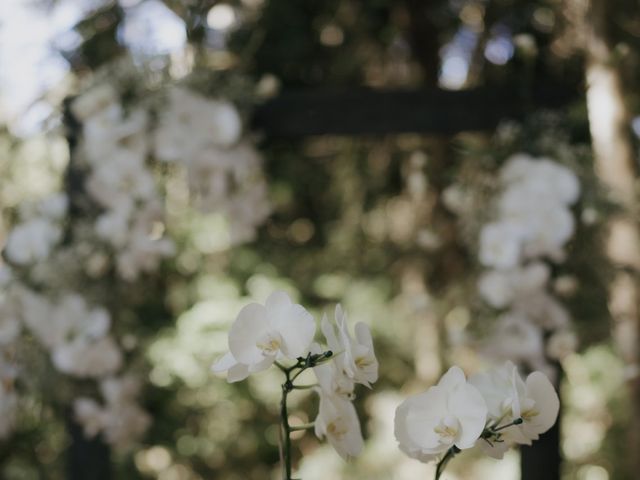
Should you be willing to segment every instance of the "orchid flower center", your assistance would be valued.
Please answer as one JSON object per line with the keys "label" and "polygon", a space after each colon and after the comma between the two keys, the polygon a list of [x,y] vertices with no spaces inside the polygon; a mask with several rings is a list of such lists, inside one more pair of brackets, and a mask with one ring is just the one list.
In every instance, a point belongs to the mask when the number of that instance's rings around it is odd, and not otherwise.
{"label": "orchid flower center", "polygon": [[440,441],[446,444],[450,444],[454,442],[458,434],[460,425],[459,424],[458,419],[450,415],[446,415],[434,428],[434,432],[440,436]]}
{"label": "orchid flower center", "polygon": [[256,345],[262,352],[263,356],[271,356],[276,354],[280,348],[282,341],[281,336],[276,332],[269,332],[264,335],[257,340]]}
{"label": "orchid flower center", "polygon": [[363,370],[373,365],[373,363],[372,359],[368,356],[360,356],[355,359],[355,363],[358,368]]}
{"label": "orchid flower center", "polygon": [[348,432],[345,424],[340,417],[338,417],[327,425],[327,433],[333,437],[339,440],[343,438]]}
{"label": "orchid flower center", "polygon": [[540,413],[536,408],[535,401],[531,399],[525,399],[522,403],[522,407],[521,418],[525,421],[530,421]]}

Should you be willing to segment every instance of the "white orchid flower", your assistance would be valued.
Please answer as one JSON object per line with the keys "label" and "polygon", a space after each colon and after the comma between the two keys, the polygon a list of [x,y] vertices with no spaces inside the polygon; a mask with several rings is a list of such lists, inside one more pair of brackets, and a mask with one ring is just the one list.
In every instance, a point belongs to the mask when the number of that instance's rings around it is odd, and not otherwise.
{"label": "white orchid flower", "polygon": [[319,412],[315,422],[315,433],[318,438],[322,438],[326,437],[327,440],[341,457],[346,460],[358,456],[361,452],[363,448],[363,439],[359,420],[354,405],[348,400],[341,396],[327,394],[319,388],[320,398]]}
{"label": "white orchid flower", "polygon": [[496,458],[501,458],[507,447],[515,443],[530,445],[533,440],[537,440],[541,434],[550,429],[556,421],[559,410],[559,398],[552,384],[544,374],[537,371],[530,374],[524,382],[520,376],[516,366],[508,360],[503,366],[484,373],[480,373],[471,377],[469,382],[477,388],[485,399],[488,409],[488,422],[490,426],[497,427],[511,423],[518,419],[522,419],[522,424],[512,426],[500,431],[502,443],[483,447],[483,451]]}
{"label": "white orchid flower", "polygon": [[347,377],[370,388],[370,384],[376,382],[378,378],[378,362],[375,355],[371,333],[369,327],[361,322],[356,323],[354,331],[355,339],[349,334],[346,315],[341,306],[337,304],[335,312],[335,320],[337,327],[337,332],[325,316],[321,323],[321,329],[326,338],[329,347],[336,356],[335,361]]}
{"label": "white orchid flower", "polygon": [[[321,363],[313,368],[320,387],[326,395],[336,395],[341,396],[347,399],[352,399],[355,386],[355,382],[347,376],[340,364],[334,359],[334,361]],[[318,344],[314,343],[311,348],[311,354],[322,354],[322,349]]]}
{"label": "white orchid flower", "polygon": [[228,382],[243,380],[251,373],[262,371],[270,367],[278,358],[282,357],[293,360],[307,355],[314,336],[316,327],[313,317],[301,305],[293,304],[286,292],[278,291],[270,295],[265,304],[251,303],[242,309],[231,327],[228,338],[230,353],[222,357],[212,368],[216,372],[228,371]]}
{"label": "white orchid flower", "polygon": [[397,409],[395,419],[395,435],[401,450],[409,456],[424,462],[431,461],[454,446],[461,450],[473,447],[486,426],[487,406],[484,399],[476,387],[468,383],[462,370],[454,366],[442,377],[437,385],[429,388],[426,392],[408,398]]}

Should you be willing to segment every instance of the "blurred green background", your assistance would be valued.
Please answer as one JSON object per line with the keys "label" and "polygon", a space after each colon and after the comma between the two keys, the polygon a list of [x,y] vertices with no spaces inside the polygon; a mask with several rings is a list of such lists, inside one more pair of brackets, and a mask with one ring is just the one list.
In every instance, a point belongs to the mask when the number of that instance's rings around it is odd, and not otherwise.
{"label": "blurred green background", "polygon": [[[625,118],[612,147],[630,151],[637,166],[640,13],[634,1],[538,0],[236,0],[2,0],[0,12],[0,240],[12,228],[20,202],[61,189],[69,158],[61,104],[113,61],[128,53],[146,78],[166,82],[191,74],[203,91],[215,92],[219,81],[248,112],[261,97],[298,88],[442,88],[454,90],[488,86],[528,90],[539,84],[558,86],[574,94],[560,111],[548,112],[532,103],[522,124],[506,123],[493,132],[439,136],[411,134],[351,138],[332,136],[286,139],[257,134],[274,211],[253,241],[230,248],[225,222],[214,215],[187,214],[171,207],[172,197],[167,194],[168,212],[175,212],[180,254],[154,276],[144,277],[133,286],[113,285],[113,294],[121,300],[119,319],[118,335],[136,338],[130,357],[146,381],[142,403],[154,420],[142,443],[125,452],[112,452],[113,479],[278,479],[279,376],[275,369],[232,386],[209,372],[210,364],[227,350],[226,331],[241,307],[251,300],[263,301],[275,288],[284,288],[319,317],[340,301],[354,321],[366,321],[373,330],[381,378],[372,391],[361,390],[357,402],[367,443],[363,456],[348,465],[309,432],[294,441],[301,479],[428,479],[434,469],[401,456],[392,434],[394,409],[407,394],[430,386],[451,363],[474,369],[480,360],[475,347],[490,327],[492,313],[483,310],[474,290],[479,267],[474,252],[477,230],[472,219],[458,219],[444,204],[442,194],[451,183],[488,184],[507,155],[522,150],[546,154],[571,166],[581,179],[584,194],[575,212],[591,219],[580,223],[567,260],[554,275],[571,275],[579,286],[563,300],[573,314],[581,346],[564,360],[562,437],[563,477],[568,480],[633,480],[639,474],[628,458],[640,448],[629,431],[637,420],[637,358],[620,348],[615,339],[616,325],[609,312],[607,290],[617,272],[603,242],[608,217],[626,208],[637,224],[636,203],[615,202],[603,190],[593,158],[603,151],[592,148],[595,101],[585,99],[590,71],[600,62],[617,75],[612,94],[623,103]],[[24,396],[25,410],[13,435],[0,441],[0,477],[8,479],[66,478],[65,452],[70,443],[55,392],[37,387]],[[513,450],[501,463],[476,455],[453,462],[449,479],[519,479],[519,453]],[[293,416],[305,422],[317,406],[313,395],[293,395]],[[72,397],[78,385],[59,378],[59,387]],[[604,61],[599,54],[597,39],[604,39]],[[475,208],[488,207],[489,192]],[[48,375],[46,366],[30,376]],[[600,7],[601,21],[589,14]]]}

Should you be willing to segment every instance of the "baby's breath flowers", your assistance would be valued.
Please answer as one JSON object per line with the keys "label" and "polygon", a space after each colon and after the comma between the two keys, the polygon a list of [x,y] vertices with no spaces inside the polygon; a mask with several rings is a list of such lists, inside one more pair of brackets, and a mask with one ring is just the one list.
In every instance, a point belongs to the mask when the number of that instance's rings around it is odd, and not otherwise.
{"label": "baby's breath flowers", "polygon": [[516,366],[510,362],[489,372],[476,374],[467,380],[462,370],[454,366],[441,378],[438,384],[429,388],[426,392],[408,398],[397,408],[395,420],[395,434],[401,450],[409,456],[424,462],[438,460],[435,479],[440,478],[448,462],[461,451],[479,445],[484,452],[495,458],[501,458],[506,450],[514,444],[529,444],[553,426],[559,413],[559,399],[550,381],[540,372],[533,372],[524,381],[520,376]]}
{"label": "baby's breath flowers", "polygon": [[[272,294],[264,304],[252,303],[242,309],[230,329],[228,340],[230,351],[212,366],[212,370],[218,373],[227,372],[227,380],[232,383],[245,379],[252,373],[260,372],[274,365],[282,371],[285,377],[282,386],[281,417],[283,480],[292,480],[291,433],[297,430],[313,428],[318,438],[325,438],[345,461],[360,454],[363,447],[363,440],[359,420],[353,404],[355,384],[359,383],[369,387],[378,379],[378,362],[375,355],[371,333],[368,326],[361,322],[356,324],[353,337],[349,331],[345,313],[338,304],[335,313],[335,326],[324,316],[320,325],[328,345],[326,349],[313,341],[316,331],[316,323],[311,314],[299,304],[294,304],[286,293],[280,291]],[[290,426],[287,401],[289,393],[301,389],[313,389],[319,396],[319,411],[314,423],[301,426]],[[298,377],[307,370],[313,370],[317,379],[317,384],[305,385],[297,383]]]}

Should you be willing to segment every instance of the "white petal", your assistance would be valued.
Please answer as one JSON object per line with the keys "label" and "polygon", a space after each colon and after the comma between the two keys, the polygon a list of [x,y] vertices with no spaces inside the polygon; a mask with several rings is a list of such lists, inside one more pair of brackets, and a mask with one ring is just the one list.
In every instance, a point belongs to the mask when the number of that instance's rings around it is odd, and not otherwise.
{"label": "white petal", "polygon": [[321,321],[321,330],[327,341],[328,346],[332,350],[334,354],[338,354],[342,351],[344,347],[340,343],[336,335],[334,327],[330,323],[325,314]]}
{"label": "white petal", "polygon": [[488,414],[486,403],[480,392],[472,384],[467,384],[459,386],[449,399],[449,409],[459,421],[461,430],[458,438],[455,445],[462,449],[471,448],[479,438],[486,424]]}
{"label": "white petal", "polygon": [[363,447],[363,442],[360,424],[355,408],[351,402],[341,397],[332,395],[320,394],[320,404],[318,417],[316,419],[315,431],[317,436],[322,437],[326,437],[328,441],[340,455],[343,459],[347,460],[360,454]]}
{"label": "white petal", "polygon": [[211,370],[216,373],[219,373],[227,371],[238,363],[230,352],[228,352],[214,363],[211,367]]}
{"label": "white petal", "polygon": [[460,367],[453,366],[443,375],[437,385],[447,390],[452,390],[457,386],[466,383],[466,378],[464,373]]}
{"label": "white petal", "polygon": [[268,332],[268,326],[266,318],[267,314],[265,307],[256,303],[252,303],[247,305],[240,311],[229,332],[229,347],[232,354],[237,361],[247,365],[259,363],[264,359],[262,351],[258,348],[257,344]]}
{"label": "white petal", "polygon": [[434,429],[437,425],[447,414],[447,391],[438,385],[430,388],[424,393],[414,396],[407,400],[408,410],[406,417],[407,427],[407,433],[412,442],[422,451],[428,453],[435,453],[446,450],[446,447],[441,449],[440,436],[435,433]]}
{"label": "white petal", "polygon": [[491,445],[486,441],[482,439],[478,439],[477,444],[483,453],[495,459],[502,459],[507,450],[512,446],[509,442],[505,441],[497,442],[491,442]]}
{"label": "white petal", "polygon": [[540,372],[533,372],[528,377],[526,381],[526,386],[527,396],[535,401],[535,408],[539,413],[532,419],[531,424],[537,434],[542,434],[551,428],[557,420],[560,405],[558,396],[553,386],[546,376]]}
{"label": "white petal", "polygon": [[[282,353],[290,359],[306,356],[309,351],[310,345],[314,338],[316,327],[313,316],[300,305],[295,304],[279,310],[280,315],[276,318],[272,317],[271,322],[275,329],[280,335],[283,341],[281,348]],[[268,314],[272,315],[271,310]]]}
{"label": "white petal", "polygon": [[267,299],[265,303],[266,308],[270,310],[275,310],[277,311],[285,309],[292,304],[292,300],[286,292],[282,291],[276,291],[271,294]]}
{"label": "white petal", "polygon": [[250,372],[248,366],[243,364],[238,363],[228,369],[227,380],[230,383],[238,382],[247,378]]}
{"label": "white petal", "polygon": [[269,368],[273,364],[276,359],[275,354],[271,356],[267,356],[261,361],[255,364],[248,365],[249,373],[255,373],[263,371]]}
{"label": "white petal", "polygon": [[358,342],[359,343],[369,348],[373,353],[373,342],[371,333],[370,329],[368,325],[362,322],[358,322],[355,326],[355,336]]}

